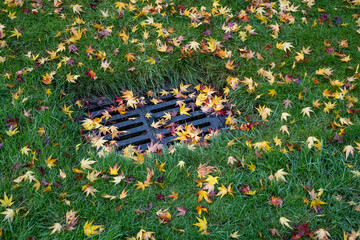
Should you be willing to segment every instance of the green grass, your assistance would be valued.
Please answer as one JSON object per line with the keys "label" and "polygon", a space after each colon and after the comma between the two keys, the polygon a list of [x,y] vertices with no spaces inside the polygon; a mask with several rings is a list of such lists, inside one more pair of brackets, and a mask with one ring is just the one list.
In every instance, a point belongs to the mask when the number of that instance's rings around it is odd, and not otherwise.
{"label": "green grass", "polygon": [[[0,206],[0,213],[9,208],[19,210],[13,221],[0,221],[3,239],[26,239],[31,236],[37,239],[86,239],[83,229],[85,222],[94,220],[94,225],[103,225],[104,230],[91,238],[108,239],[134,237],[142,229],[153,232],[156,239],[229,239],[231,234],[238,231],[239,239],[279,238],[271,235],[270,229],[275,228],[284,239],[291,239],[292,230],[280,224],[280,217],[288,218],[293,229],[298,224],[306,224],[314,232],[322,228],[328,231],[333,239],[342,239],[344,232],[358,231],[360,227],[359,199],[360,195],[360,178],[351,171],[360,171],[358,148],[346,158],[343,149],[351,144],[354,148],[359,141],[360,127],[359,112],[349,113],[347,96],[359,98],[359,77],[355,74],[360,58],[358,39],[359,21],[352,15],[360,13],[358,5],[352,7],[344,1],[318,0],[311,9],[299,0],[292,1],[299,11],[292,13],[296,20],[294,24],[281,22],[277,13],[267,21],[269,25],[277,23],[282,26],[277,40],[272,38],[270,28],[259,20],[254,13],[249,13],[249,23],[257,34],[243,41],[237,32],[230,33],[233,37],[228,41],[223,41],[224,33],[221,27],[229,22],[223,15],[212,16],[210,25],[203,24],[195,28],[189,27],[191,19],[178,13],[171,14],[171,4],[163,9],[168,15],[163,17],[157,14],[133,18],[147,4],[156,5],[154,1],[138,1],[136,13],[125,10],[122,17],[118,19],[114,1],[75,1],[84,7],[81,15],[72,12],[70,1],[63,4],[64,19],[54,13],[55,7],[47,0],[37,14],[23,14],[22,8],[33,9],[28,1],[21,7],[9,7],[4,3],[0,3],[0,23],[5,26],[3,40],[8,45],[0,50],[0,56],[7,59],[0,64],[0,145],[0,200],[12,195],[14,204],[9,207]],[[164,149],[163,154],[145,158],[144,165],[134,165],[133,160],[114,153],[100,158],[94,148],[80,137],[81,124],[70,119],[62,110],[63,105],[71,106],[73,120],[83,114],[83,110],[74,104],[77,100],[93,96],[119,96],[124,88],[140,94],[150,90],[159,90],[167,86],[179,86],[181,82],[197,85],[201,83],[219,88],[230,87],[226,80],[229,75],[242,81],[244,77],[251,78],[258,84],[254,92],[248,92],[245,84],[239,82],[237,89],[230,89],[229,100],[241,114],[236,116],[240,123],[255,122],[264,123],[249,131],[225,129],[207,148],[198,147],[193,151],[180,144],[172,155]],[[219,177],[216,187],[232,185],[234,196],[214,197],[211,204],[197,201],[199,188],[194,180],[198,179],[197,167],[207,162],[218,170],[210,175]],[[116,185],[107,178],[100,178],[91,184],[97,190],[96,197],[86,196],[81,187],[91,182],[86,178],[87,173],[75,174],[73,168],[80,168],[80,161],[87,158],[96,161],[91,167],[103,172],[100,176],[108,175],[109,167],[119,164],[126,177],[135,177],[134,183],[122,182]],[[194,52],[192,56],[181,58],[181,48],[191,41],[203,42],[211,36],[222,44],[224,50],[233,52],[231,58],[237,66],[234,72],[225,68],[226,59],[222,59],[211,53]],[[58,57],[41,65],[25,56],[29,51],[39,59],[50,56],[46,51],[56,50],[58,45],[71,37],[67,29],[71,28],[75,17],[82,18],[86,24],[72,26],[88,30],[76,44],[79,54],[69,53],[68,46]],[[168,38],[183,36],[185,40],[170,53],[156,51],[157,32],[154,26],[140,26],[150,16],[165,29],[175,28]],[[55,222],[65,226],[65,215],[69,210],[77,211],[78,220],[74,230],[49,235]],[[321,200],[326,202],[321,212],[316,212],[303,202],[311,197],[304,187],[315,190],[324,189]],[[354,87],[341,99],[323,96],[324,90],[340,91],[339,87],[330,85],[330,80],[338,80]],[[37,180],[52,183],[50,192],[43,183],[38,192],[29,181],[16,184],[13,180],[31,170]],[[145,182],[148,168],[154,168],[153,181],[164,175],[164,190],[154,183],[143,190],[136,190],[136,181]],[[114,71],[100,69],[101,61],[94,56],[90,59],[84,51],[90,45],[97,51],[105,51],[107,60]],[[187,9],[204,6],[211,12],[213,1],[172,0],[175,11],[180,3]],[[207,219],[209,235],[202,235],[194,225],[197,221],[197,204],[209,209],[200,216]],[[250,5],[250,1],[223,1],[219,4],[229,7],[233,16]],[[312,49],[310,55],[306,55],[308,62],[297,63],[293,69],[294,57],[303,47]],[[339,57],[326,53],[325,39],[333,49],[351,57],[350,62],[341,62]],[[245,48],[261,54],[264,60],[241,58],[238,49]],[[271,70],[276,77],[275,83],[271,84],[256,72],[260,69],[270,70],[272,62],[276,65]],[[160,209],[168,209],[172,217],[168,224],[160,224],[156,212]],[[19,132],[11,137],[6,132],[9,128],[5,119],[16,118]],[[98,37],[94,23],[106,27],[113,26],[111,34],[104,38]],[[289,175],[285,176],[287,182],[270,181],[268,177],[283,168]],[[324,113],[324,104],[318,109],[311,104],[315,99],[322,103],[336,102],[335,108],[328,113]],[[322,8],[331,20],[341,16],[341,24],[319,23]],[[312,135],[324,143],[319,150],[314,147],[308,149],[306,141]],[[262,121],[256,108],[264,105],[272,110],[266,121]],[[300,83],[280,84],[282,74],[301,78]],[[269,141],[270,151],[259,150],[245,144],[250,141],[254,144]],[[100,194],[119,195],[125,187],[129,195],[124,199],[108,200]],[[317,69],[332,68],[334,74],[328,79],[315,74]],[[294,46],[288,54],[276,47],[277,42],[290,42]],[[283,198],[284,205],[280,208],[267,203],[272,196]],[[56,70],[52,84],[42,84],[42,76]],[[252,196],[246,195],[240,190],[244,183],[257,192]],[[353,125],[332,126],[340,122],[336,110],[341,118],[349,118]],[[64,63],[56,69],[63,56],[74,59],[73,67]],[[16,81],[16,72],[28,68],[33,69],[22,76],[24,81]],[[57,159],[56,166],[49,169],[44,161],[50,157]],[[173,202],[170,198],[157,199],[156,194],[170,196],[172,191],[179,195]],[[126,45],[119,35],[124,26],[130,42]],[[177,216],[178,212],[175,208],[182,205],[188,209],[186,216]],[[65,76],[70,73],[79,76],[75,83],[68,83]],[[344,132],[342,144],[333,140],[336,133],[340,133],[342,128]],[[128,63],[124,57],[128,53],[135,53],[135,63]],[[166,172],[160,173],[155,167],[156,161],[164,163]],[[90,69],[95,71],[98,79],[92,80],[84,73]],[[311,119],[301,112],[304,107],[312,107]],[[14,28],[22,30],[22,37],[10,37]],[[301,23],[302,10],[307,10],[308,24]],[[283,111],[291,114],[287,121],[279,121]],[[283,102],[286,99],[293,101],[292,108],[285,109]],[[151,202],[153,207],[145,214],[137,215],[136,210],[146,210]],[[291,135],[278,131],[282,125],[287,125]],[[241,164],[242,158],[244,163],[256,165],[254,172]],[[238,160],[233,167],[227,163],[230,155]],[[340,48],[338,43],[348,39],[349,48]],[[25,155],[20,152],[25,145],[33,151]],[[111,16],[105,19],[99,10],[107,10]],[[283,140],[280,148],[273,140],[276,136]],[[12,97],[20,88],[23,92],[17,100]],[[59,196],[67,192],[68,206]],[[247,24],[235,18],[242,31]],[[204,36],[203,32],[210,27],[212,32],[210,36]],[[185,168],[179,170],[178,161],[185,161]],[[146,61],[149,56],[158,62],[153,65]],[[274,88],[277,93],[273,98],[267,93]],[[59,177],[60,168],[67,175],[65,179]],[[145,28],[149,33],[149,39],[142,38]],[[41,137],[37,131],[43,127],[46,133]],[[9,12],[16,12],[15,19],[8,18]],[[97,11],[90,8],[90,3],[97,3]],[[352,110],[360,109],[359,103],[355,101]],[[24,115],[24,109],[32,114],[29,118]],[[137,25],[139,29],[133,33],[131,29]],[[116,57],[113,52],[117,47],[119,51]],[[138,42],[145,48],[140,52]],[[314,84],[313,78],[319,81],[320,85]],[[236,145],[227,145],[232,139]],[[32,156],[37,157],[32,166]],[[181,233],[171,227],[186,231]],[[272,49],[265,50],[268,43]],[[279,4],[274,8],[279,12]],[[45,93],[48,88],[52,94]],[[298,99],[301,91],[303,98]],[[284,147],[289,153],[283,153]]]}

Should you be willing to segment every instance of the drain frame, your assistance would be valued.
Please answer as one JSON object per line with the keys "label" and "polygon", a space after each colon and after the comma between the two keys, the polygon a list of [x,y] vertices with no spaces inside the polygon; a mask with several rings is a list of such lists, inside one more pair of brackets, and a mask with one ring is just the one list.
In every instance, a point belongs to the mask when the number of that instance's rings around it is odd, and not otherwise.
{"label": "drain frame", "polygon": [[[203,112],[199,106],[194,105],[195,107],[187,112],[191,115],[179,115],[180,107],[176,102],[181,101],[188,105],[191,103],[195,104],[196,97],[177,98],[174,94],[170,93],[158,98],[164,102],[154,104],[149,97],[143,100],[147,103],[142,106],[137,106],[137,108],[128,107],[126,114],[121,114],[116,111],[110,112],[111,108],[116,108],[117,103],[103,97],[94,99],[88,100],[89,106],[84,110],[93,118],[102,116],[103,112],[108,111],[111,116],[108,120],[103,119],[100,124],[107,127],[116,126],[118,131],[129,131],[113,138],[110,133],[105,134],[103,140],[116,141],[116,150],[121,150],[131,145],[140,150],[146,150],[152,144],[159,143],[165,146],[169,146],[177,136],[174,136],[171,132],[171,125],[176,126],[183,126],[191,124],[196,128],[201,129],[203,136],[213,130],[222,129],[225,125],[226,115],[216,115]],[[157,129],[151,126],[152,123],[158,121],[163,117],[165,113],[171,113],[176,112],[177,114],[171,118],[171,122]],[[191,94],[196,93],[194,89],[189,89],[187,93]],[[163,137],[160,140],[156,137],[160,135]],[[150,112],[150,117],[145,117]],[[96,130],[90,130],[90,132],[96,132]]]}

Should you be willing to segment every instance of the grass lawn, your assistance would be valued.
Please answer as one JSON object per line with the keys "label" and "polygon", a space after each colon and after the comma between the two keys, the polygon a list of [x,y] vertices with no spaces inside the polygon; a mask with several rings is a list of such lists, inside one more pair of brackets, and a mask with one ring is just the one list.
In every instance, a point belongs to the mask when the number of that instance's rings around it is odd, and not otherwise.
{"label": "grass lawn", "polygon": [[[67,1],[55,0],[2,0],[0,6],[0,238],[10,239],[228,239],[357,239],[360,235],[360,120],[359,116],[360,2],[356,0],[256,0],[214,0],[126,0],[122,1],[90,0]],[[131,146],[118,154],[113,141],[102,141],[103,136],[118,131],[103,127],[107,113],[80,121],[86,110],[87,98],[105,96],[116,101],[124,113],[141,105],[143,95],[157,102],[165,88],[179,99],[180,115],[186,115],[192,107],[180,100],[191,93],[186,91],[187,84],[198,89],[195,97],[197,106],[225,116],[227,124],[219,136],[207,135],[202,139],[198,138],[198,132],[190,126],[174,128],[173,134],[183,140],[168,148],[139,151]],[[166,127],[172,120],[164,116],[156,123]]]}

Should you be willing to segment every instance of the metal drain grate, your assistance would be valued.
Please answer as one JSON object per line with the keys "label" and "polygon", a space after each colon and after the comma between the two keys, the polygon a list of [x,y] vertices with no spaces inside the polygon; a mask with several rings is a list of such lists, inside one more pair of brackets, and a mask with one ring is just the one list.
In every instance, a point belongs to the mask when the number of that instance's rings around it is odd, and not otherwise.
{"label": "metal drain grate", "polygon": [[[103,137],[104,140],[115,141],[119,150],[123,149],[131,144],[138,147],[142,150],[146,150],[151,143],[159,142],[164,145],[168,145],[177,137],[172,134],[172,130],[178,125],[192,124],[194,127],[202,130],[202,136],[213,130],[222,128],[225,124],[225,116],[218,116],[204,113],[201,109],[195,105],[195,98],[188,97],[184,98],[178,98],[168,95],[157,99],[164,102],[155,104],[148,98],[144,100],[145,105],[135,108],[128,108],[126,114],[121,114],[117,111],[113,111],[117,106],[116,101],[111,101],[107,99],[98,99],[89,101],[89,107],[86,109],[91,118],[101,117],[104,112],[108,111],[111,116],[107,121],[104,118],[100,124],[107,127],[115,126],[121,134],[113,138],[109,133]],[[172,116],[170,123],[160,127],[157,129],[151,126],[153,123],[159,121],[166,114],[171,114]],[[182,101],[188,106],[194,106],[191,110],[187,112],[191,115],[180,115],[180,106],[177,105],[177,101]],[[161,140],[158,139],[161,135]]]}

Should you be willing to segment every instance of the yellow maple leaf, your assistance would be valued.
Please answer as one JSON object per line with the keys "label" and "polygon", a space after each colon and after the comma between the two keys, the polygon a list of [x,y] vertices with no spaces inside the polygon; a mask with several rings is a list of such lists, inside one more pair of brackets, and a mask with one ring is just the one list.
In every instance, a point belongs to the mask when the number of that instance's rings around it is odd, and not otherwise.
{"label": "yellow maple leaf", "polygon": [[345,152],[346,154],[346,160],[350,154],[354,157],[354,147],[350,146],[352,145],[349,145],[345,146],[342,152]]}
{"label": "yellow maple leaf", "polygon": [[91,166],[90,165],[94,163],[96,163],[96,161],[92,161],[88,158],[86,159],[82,159],[80,163],[81,164],[81,168],[85,170],[87,169],[91,169]]}
{"label": "yellow maple leaf", "polygon": [[154,65],[156,63],[155,59],[151,57],[146,57],[149,58],[145,61],[148,62],[152,65]]}
{"label": "yellow maple leaf", "polygon": [[124,8],[126,8],[127,4],[122,2],[115,2],[115,5],[118,9],[120,11]]}
{"label": "yellow maple leaf", "polygon": [[198,218],[196,217],[198,221],[199,222],[192,225],[194,225],[198,227],[199,227],[199,232],[202,232],[202,230],[205,234],[207,231],[207,222],[205,217],[202,218],[204,219]]}
{"label": "yellow maple leaf", "polygon": [[291,115],[289,113],[283,112],[281,116],[281,122],[283,120],[287,121],[287,117],[290,117]]}
{"label": "yellow maple leaf", "polygon": [[328,102],[330,103],[324,103],[325,105],[324,111],[325,113],[329,113],[329,110],[331,110],[335,108],[336,104],[334,101],[334,103]]}
{"label": "yellow maple leaf", "polygon": [[291,228],[289,229],[294,229],[289,225],[289,221],[290,223],[291,221],[285,217],[280,217],[279,221],[281,224],[282,225]]}
{"label": "yellow maple leaf", "polygon": [[259,112],[259,114],[262,118],[263,121],[266,121],[267,117],[271,115],[269,114],[273,111],[271,109],[264,106],[259,105],[259,106],[260,107],[255,109]]}
{"label": "yellow maple leaf", "polygon": [[19,132],[18,129],[19,128],[11,128],[11,126],[9,130],[5,130],[5,131],[8,136],[12,136]]}
{"label": "yellow maple leaf", "polygon": [[190,109],[191,111],[191,108],[187,108],[184,103],[180,108],[180,115],[187,115],[191,116],[188,112]]}
{"label": "yellow maple leaf", "polygon": [[222,183],[222,186],[220,187],[218,187],[219,192],[218,193],[216,196],[221,196],[221,199],[224,195],[228,194],[233,196],[234,197],[233,193],[233,189],[231,188],[231,184],[228,184],[230,185],[226,188]]}
{"label": "yellow maple leaf", "polygon": [[222,184],[222,186],[220,187],[218,187],[219,192],[218,193],[216,196],[221,196],[221,199],[224,195],[228,194],[226,193],[228,192],[226,187]]}
{"label": "yellow maple leaf", "polygon": [[250,164],[245,164],[248,166],[249,170],[253,171],[252,172],[256,169],[256,165],[254,165],[251,161]]}
{"label": "yellow maple leaf", "polygon": [[235,232],[230,234],[230,237],[236,239],[238,239],[241,235],[238,234],[238,231]]}
{"label": "yellow maple leaf", "polygon": [[345,62],[349,62],[351,59],[349,54],[348,56],[346,56],[340,59],[340,61]]}
{"label": "yellow maple leaf", "polygon": [[10,219],[10,222],[12,222],[16,214],[16,213],[13,209],[9,208],[6,209],[6,210],[0,213],[0,214],[5,215],[4,220],[4,221],[8,219]]}
{"label": "yellow maple leaf", "polygon": [[313,112],[313,110],[311,110],[311,107],[305,107],[307,108],[303,108],[301,111],[301,112],[303,115],[303,116],[307,115],[310,119],[310,112]]}
{"label": "yellow maple leaf", "polygon": [[214,177],[210,175],[207,175],[207,179],[204,180],[209,183],[207,184],[209,185],[213,185],[218,183],[217,179],[220,177]]}
{"label": "yellow maple leaf", "polygon": [[321,228],[317,230],[314,233],[316,234],[316,238],[320,240],[328,240],[330,236],[329,232],[324,229],[325,228]]}
{"label": "yellow maple leaf", "polygon": [[63,105],[62,109],[66,115],[68,115],[71,120],[73,120],[71,114],[72,113],[74,112],[69,109],[73,106],[72,105],[68,106],[67,107],[65,103],[64,106]]}
{"label": "yellow maple leaf", "polygon": [[59,232],[60,233],[63,228],[61,224],[60,223],[56,223],[52,226],[47,228],[49,229],[53,229],[50,234],[51,235],[55,233],[55,232]]}
{"label": "yellow maple leaf", "polygon": [[310,204],[310,208],[313,208],[317,213],[318,211],[319,208],[322,209],[322,206],[320,205],[327,204],[319,199],[315,199],[313,200],[312,200]]}
{"label": "yellow maple leaf", "polygon": [[273,139],[276,146],[281,146],[282,142],[281,138],[280,140],[277,136]]}
{"label": "yellow maple leaf", "polygon": [[87,184],[87,185],[82,186],[82,190],[85,194],[86,192],[86,197],[88,197],[90,193],[93,197],[95,197],[96,199],[95,192],[97,192],[99,191],[91,186],[89,185],[91,184]]}
{"label": "yellow maple leaf", "polygon": [[15,14],[17,13],[15,12],[9,12],[8,17],[12,20],[16,18]]}
{"label": "yellow maple leaf", "polygon": [[144,191],[146,186],[145,184],[139,181],[136,182],[138,183],[134,184],[137,186],[136,190],[141,189]]}
{"label": "yellow maple leaf", "polygon": [[198,198],[198,202],[199,202],[203,199],[205,199],[208,203],[212,203],[212,202],[209,198],[209,196],[207,192],[203,190],[199,190],[201,191],[198,191],[197,195],[199,196]]}
{"label": "yellow maple leaf", "polygon": [[165,167],[166,162],[162,163],[159,165],[156,159],[156,163],[155,167],[159,170],[160,174],[162,172],[166,172],[166,170],[164,170],[164,165]]}
{"label": "yellow maple leaf", "polygon": [[151,127],[156,128],[154,129],[158,129],[161,125],[160,122],[154,122],[153,120],[153,124],[152,122]]}
{"label": "yellow maple leaf", "polygon": [[308,136],[307,142],[306,140],[309,149],[313,148],[311,147],[315,145],[315,141],[318,142],[319,140],[315,137],[310,136],[309,138]]}
{"label": "yellow maple leaf", "polygon": [[333,70],[330,69],[332,68],[322,68],[315,71],[317,72],[314,74],[318,75],[322,75],[329,76],[333,75]]}
{"label": "yellow maple leaf", "polygon": [[119,199],[123,199],[127,197],[127,195],[128,191],[127,190],[126,192],[124,188],[123,190],[119,196]]}
{"label": "yellow maple leaf", "polygon": [[29,148],[27,147],[29,146],[23,146],[25,147],[21,148],[21,152],[23,156],[24,155],[28,156],[28,152],[32,150]]}
{"label": "yellow maple leaf", "polygon": [[293,47],[291,43],[289,42],[284,42],[284,43],[282,42],[278,43],[280,42],[277,42],[276,47],[277,48],[281,50],[285,50],[283,51],[287,52],[287,50],[292,51],[289,49]]}
{"label": "yellow maple leaf", "polygon": [[71,6],[70,4],[70,8],[72,8],[74,13],[81,14],[79,13],[84,10],[82,10],[82,5],[76,4],[72,4]]}
{"label": "yellow maple leaf", "polygon": [[279,131],[281,131],[282,133],[286,132],[289,136],[290,134],[288,130],[288,126],[287,125],[283,125],[281,126]]}
{"label": "yellow maple leaf", "polygon": [[213,4],[213,8],[217,8],[215,7],[221,6],[219,3],[220,0],[214,0]]}
{"label": "yellow maple leaf", "polygon": [[121,166],[120,165],[118,168],[117,163],[113,166],[115,167],[111,167],[110,165],[110,169],[109,174],[112,175],[117,175],[119,170]]}
{"label": "yellow maple leaf", "polygon": [[55,162],[58,160],[54,158],[53,160],[51,156],[46,160],[45,161],[46,165],[47,163],[47,167],[51,169],[51,168],[56,166]]}
{"label": "yellow maple leaf", "polygon": [[14,202],[12,202],[13,195],[9,196],[11,197],[9,199],[4,191],[4,199],[0,199],[1,206],[4,207],[11,207],[9,206],[13,205]]}
{"label": "yellow maple leaf", "polygon": [[270,89],[272,90],[269,90],[268,94],[272,96],[270,97],[273,97],[277,95],[277,91],[276,93],[275,89]]}
{"label": "yellow maple leaf", "polygon": [[98,150],[103,147],[104,147],[104,144],[109,140],[104,140],[104,137],[99,138],[95,137],[91,139],[91,143],[94,148],[95,146],[97,150]]}
{"label": "yellow maple leaf", "polygon": [[220,45],[220,42],[218,42],[214,39],[211,37],[210,38],[206,38],[206,39],[208,42],[208,47],[211,52],[214,52],[217,48],[218,45]]}
{"label": "yellow maple leaf", "polygon": [[200,44],[199,43],[195,41],[191,41],[190,43],[189,41],[189,49],[192,50],[198,51],[200,48],[199,49]]}
{"label": "yellow maple leaf", "polygon": [[226,69],[231,70],[233,71],[237,65],[234,64],[234,60],[230,61],[230,57],[227,62],[225,64]]}
{"label": "yellow maple leaf", "polygon": [[155,240],[155,238],[151,235],[155,233],[153,232],[146,231],[143,229],[141,229],[137,234],[135,239],[138,240]]}
{"label": "yellow maple leaf", "polygon": [[87,220],[84,226],[84,234],[89,237],[90,236],[96,234],[98,234],[100,230],[101,232],[103,229],[103,225],[93,225],[93,221],[92,220],[89,224]]}
{"label": "yellow maple leaf", "polygon": [[297,56],[295,56],[295,60],[298,62],[302,61],[303,59],[304,61],[304,55],[303,51],[299,51],[301,52],[296,52],[297,54]]}
{"label": "yellow maple leaf", "polygon": [[13,29],[15,30],[10,32],[14,34],[10,35],[10,37],[16,36],[18,40],[20,36],[21,38],[22,34],[15,28]]}
{"label": "yellow maple leaf", "polygon": [[274,176],[276,181],[282,181],[287,182],[284,176],[287,175],[288,175],[290,174],[286,172],[282,170],[284,170],[285,169],[281,169],[277,171]]}

